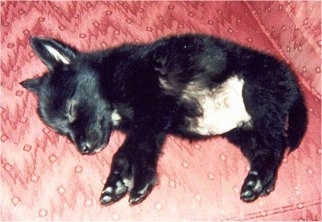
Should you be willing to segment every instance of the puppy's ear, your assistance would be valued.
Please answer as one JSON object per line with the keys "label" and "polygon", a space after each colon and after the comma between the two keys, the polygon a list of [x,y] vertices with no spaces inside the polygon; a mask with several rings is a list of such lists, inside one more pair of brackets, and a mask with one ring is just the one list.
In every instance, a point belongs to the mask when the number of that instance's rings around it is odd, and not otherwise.
{"label": "puppy's ear", "polygon": [[38,94],[40,89],[41,81],[41,77],[38,78],[28,79],[20,83],[23,87],[32,92],[36,94]]}
{"label": "puppy's ear", "polygon": [[31,37],[30,39],[30,43],[33,49],[41,60],[42,60],[47,67],[52,70],[56,65],[60,63],[60,64],[69,65],[71,62],[79,53],[77,50],[71,47],[66,45],[63,43],[53,39],[45,38]]}

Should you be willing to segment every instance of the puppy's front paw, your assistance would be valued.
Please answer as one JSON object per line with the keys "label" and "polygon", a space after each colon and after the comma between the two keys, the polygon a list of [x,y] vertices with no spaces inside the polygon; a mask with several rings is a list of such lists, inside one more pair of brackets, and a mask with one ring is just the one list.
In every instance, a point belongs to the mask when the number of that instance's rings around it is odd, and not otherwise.
{"label": "puppy's front paw", "polygon": [[275,182],[274,177],[270,176],[270,177],[261,178],[258,172],[256,171],[250,171],[250,172],[246,178],[243,185],[241,190],[241,194],[240,198],[245,202],[251,202],[258,198],[260,196],[268,195],[268,194],[274,190],[274,186]]}
{"label": "puppy's front paw", "polygon": [[133,188],[130,193],[130,197],[129,201],[130,205],[135,205],[140,203],[149,195],[156,183],[156,176],[154,171],[145,169],[143,172],[143,170],[135,175],[135,184]]}
{"label": "puppy's front paw", "polygon": [[148,195],[152,190],[155,184],[156,179],[156,175],[155,168],[147,165],[142,164],[142,162],[134,162],[130,161],[130,159],[123,155],[119,154],[114,157],[112,165],[111,172],[104,186],[100,199],[100,203],[104,205],[110,205],[124,197],[130,191],[130,197],[129,201],[130,205],[135,205],[141,203]]}
{"label": "puppy's front paw", "polygon": [[104,205],[108,205],[113,203],[119,200],[126,195],[127,192],[132,189],[133,167],[131,161],[126,156],[121,153],[118,153],[120,154],[114,156],[110,174],[104,186],[100,199],[100,203]]}
{"label": "puppy's front paw", "polygon": [[120,174],[115,174],[111,176],[110,176],[105,185],[100,198],[100,203],[104,205],[109,205],[119,200],[126,195],[129,190],[131,189],[132,185],[132,181],[129,179],[120,177]]}

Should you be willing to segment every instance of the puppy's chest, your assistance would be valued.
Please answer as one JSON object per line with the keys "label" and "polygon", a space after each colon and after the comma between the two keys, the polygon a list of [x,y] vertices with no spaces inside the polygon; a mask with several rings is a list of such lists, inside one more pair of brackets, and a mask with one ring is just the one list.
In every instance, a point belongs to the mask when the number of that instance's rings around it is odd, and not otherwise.
{"label": "puppy's chest", "polygon": [[196,115],[184,115],[182,126],[186,131],[200,135],[206,136],[223,134],[237,127],[240,127],[244,125],[250,126],[251,122],[251,117],[247,112],[244,103],[242,93],[244,81],[236,76],[233,76],[218,86],[212,89],[207,89],[203,88],[197,83],[189,83],[183,91],[181,98],[184,104],[189,104],[186,106],[196,110]]}

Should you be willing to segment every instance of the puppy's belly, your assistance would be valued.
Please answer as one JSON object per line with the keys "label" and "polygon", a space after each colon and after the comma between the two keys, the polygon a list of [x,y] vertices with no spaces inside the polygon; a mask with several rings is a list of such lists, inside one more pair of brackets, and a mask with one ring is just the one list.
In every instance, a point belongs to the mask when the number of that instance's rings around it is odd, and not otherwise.
{"label": "puppy's belly", "polygon": [[235,76],[233,76],[214,89],[210,90],[203,90],[199,91],[187,90],[184,96],[188,99],[198,101],[198,106],[201,114],[193,118],[186,118],[187,130],[197,134],[206,136],[223,134],[237,127],[240,127],[244,125],[251,126],[251,116],[247,112],[243,101],[242,92],[244,81]]}

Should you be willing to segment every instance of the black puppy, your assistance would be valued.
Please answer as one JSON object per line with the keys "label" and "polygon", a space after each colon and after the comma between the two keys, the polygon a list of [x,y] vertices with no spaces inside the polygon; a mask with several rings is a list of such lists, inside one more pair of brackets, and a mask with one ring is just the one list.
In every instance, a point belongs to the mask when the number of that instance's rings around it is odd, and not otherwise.
{"label": "black puppy", "polygon": [[125,44],[121,46],[91,53],[83,53],[56,40],[41,38],[31,38],[31,45],[36,53],[48,68],[48,73],[38,78],[26,80],[21,84],[29,90],[37,94],[39,98],[38,111],[40,116],[45,123],[75,143],[81,154],[92,154],[98,152],[108,144],[111,130],[118,129],[124,132],[127,136],[123,144],[114,156],[110,173],[101,195],[100,202],[104,204],[110,204],[130,193],[130,204],[138,204],[149,194],[156,182],[156,170],[158,158],[167,133],[191,139],[202,139],[217,135],[224,136],[239,147],[250,162],[250,170],[241,189],[241,199],[247,202],[252,201],[261,195],[269,194],[274,188],[277,171],[287,147],[292,151],[298,146],[305,132],[307,123],[307,113],[302,96],[293,74],[287,65],[270,56],[224,40],[208,36],[188,34],[164,38],[150,44]]}

